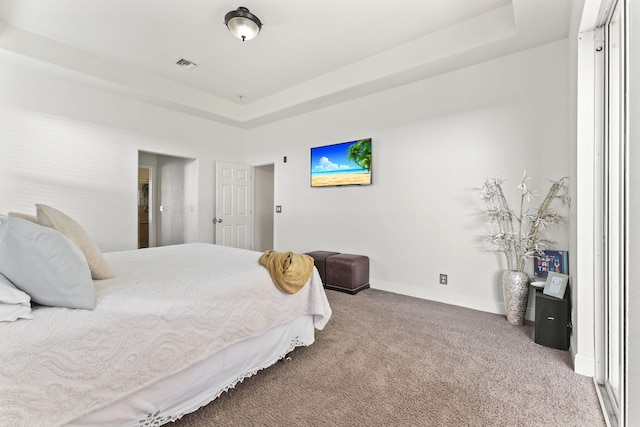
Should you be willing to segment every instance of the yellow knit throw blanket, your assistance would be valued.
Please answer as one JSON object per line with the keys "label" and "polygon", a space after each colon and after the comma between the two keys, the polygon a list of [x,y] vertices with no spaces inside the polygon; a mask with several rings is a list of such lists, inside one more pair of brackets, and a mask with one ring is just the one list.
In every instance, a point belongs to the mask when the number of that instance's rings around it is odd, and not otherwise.
{"label": "yellow knit throw blanket", "polygon": [[278,252],[270,250],[263,253],[258,262],[268,270],[275,285],[283,292],[290,294],[298,292],[309,280],[313,271],[314,261],[311,256],[289,252]]}

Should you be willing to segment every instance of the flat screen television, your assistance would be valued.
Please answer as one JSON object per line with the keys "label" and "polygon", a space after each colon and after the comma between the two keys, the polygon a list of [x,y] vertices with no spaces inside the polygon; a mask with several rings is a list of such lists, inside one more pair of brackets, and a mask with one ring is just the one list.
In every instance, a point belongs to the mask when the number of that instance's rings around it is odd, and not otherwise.
{"label": "flat screen television", "polygon": [[534,276],[547,277],[549,272],[554,272],[564,274],[569,274],[569,264],[568,251],[546,250],[538,254],[534,259]]}
{"label": "flat screen television", "polygon": [[321,187],[355,185],[369,185],[372,183],[371,164],[371,138],[364,139],[323,146],[311,148],[311,187]]}

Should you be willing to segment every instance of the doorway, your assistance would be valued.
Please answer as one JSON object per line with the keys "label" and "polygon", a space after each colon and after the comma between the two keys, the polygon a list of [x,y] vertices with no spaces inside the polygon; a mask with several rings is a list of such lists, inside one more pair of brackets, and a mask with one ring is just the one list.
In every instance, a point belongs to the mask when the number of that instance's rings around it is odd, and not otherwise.
{"label": "doorway", "polygon": [[268,164],[254,167],[255,185],[254,197],[255,203],[255,214],[254,218],[255,230],[255,250],[263,252],[274,249],[274,209],[274,164]]}
{"label": "doorway", "polygon": [[[198,238],[198,201],[197,197],[198,169],[198,160],[147,152],[139,151],[138,160],[138,168],[148,170],[148,187],[144,186],[145,182],[138,182],[138,224],[139,246],[143,247],[145,232],[148,228],[148,247],[163,246],[196,242]],[[147,203],[146,219],[144,214],[145,208],[140,205],[145,202]],[[148,191],[148,197],[144,201],[145,191]],[[145,218],[149,224],[144,223]]]}
{"label": "doorway", "polygon": [[151,201],[150,197],[152,193],[151,190],[152,180],[151,182],[152,171],[151,167],[139,166],[138,171],[138,249],[146,248],[150,247],[149,241],[150,233],[150,209]]}

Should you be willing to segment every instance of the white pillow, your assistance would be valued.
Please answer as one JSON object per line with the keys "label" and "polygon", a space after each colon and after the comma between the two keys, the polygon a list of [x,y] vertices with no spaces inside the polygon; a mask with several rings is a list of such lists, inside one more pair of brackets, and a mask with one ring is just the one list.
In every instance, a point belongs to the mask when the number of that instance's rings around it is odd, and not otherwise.
{"label": "white pillow", "polygon": [[24,319],[33,319],[34,317],[31,311],[31,307],[20,304],[0,304],[0,322],[12,322],[17,320],[21,318]]}
{"label": "white pillow", "polygon": [[60,232],[69,238],[78,246],[85,256],[91,271],[91,275],[93,279],[107,279],[114,275],[107,261],[103,258],[102,253],[86,232],[78,223],[68,216],[60,211],[46,205],[36,203],[38,223],[41,225],[52,228]]}
{"label": "white pillow", "polygon": [[91,309],[95,308],[95,295],[90,272],[84,255],[72,241],[57,231],[19,218],[9,217],[0,238],[0,272],[5,276],[19,289],[29,294],[34,303],[50,306]]}
{"label": "white pillow", "polygon": [[7,304],[20,304],[30,306],[30,296],[24,292],[16,288],[14,284],[10,281],[4,275],[0,274],[0,303]]}
{"label": "white pillow", "polygon": [[30,299],[29,295],[16,288],[4,275],[0,274],[0,322],[13,322],[20,318],[29,319],[34,319],[31,310]]}

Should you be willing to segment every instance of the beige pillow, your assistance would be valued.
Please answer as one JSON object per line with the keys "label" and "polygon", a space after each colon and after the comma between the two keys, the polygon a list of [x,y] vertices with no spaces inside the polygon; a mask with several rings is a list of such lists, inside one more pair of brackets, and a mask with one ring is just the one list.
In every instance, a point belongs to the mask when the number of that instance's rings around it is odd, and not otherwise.
{"label": "beige pillow", "polygon": [[114,276],[110,266],[103,257],[101,252],[97,246],[85,231],[78,223],[68,216],[60,211],[46,205],[40,204],[36,204],[38,221],[40,225],[46,226],[55,229],[69,238],[79,247],[88,262],[91,273],[92,279],[106,279]]}
{"label": "beige pillow", "polygon": [[16,212],[9,212],[8,215],[15,218],[19,218],[27,220],[32,222],[38,224],[38,218],[34,215],[24,214]]}

